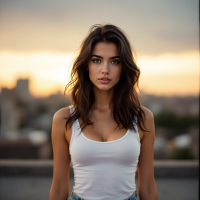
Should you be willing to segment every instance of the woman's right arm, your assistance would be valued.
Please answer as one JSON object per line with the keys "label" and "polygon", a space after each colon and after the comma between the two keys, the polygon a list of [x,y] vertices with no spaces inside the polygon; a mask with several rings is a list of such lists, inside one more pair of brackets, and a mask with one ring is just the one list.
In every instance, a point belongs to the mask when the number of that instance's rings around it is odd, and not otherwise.
{"label": "woman's right arm", "polygon": [[67,131],[66,132],[65,127],[66,119],[63,118],[65,117],[69,117],[70,114],[69,107],[67,107],[59,110],[55,113],[53,117],[51,139],[52,137],[53,157],[54,162],[53,169],[53,178],[51,187],[50,192],[49,200],[68,200],[69,188],[70,164],[69,146],[67,141],[65,137],[65,133],[68,134],[71,130],[72,132],[72,128],[67,127]]}

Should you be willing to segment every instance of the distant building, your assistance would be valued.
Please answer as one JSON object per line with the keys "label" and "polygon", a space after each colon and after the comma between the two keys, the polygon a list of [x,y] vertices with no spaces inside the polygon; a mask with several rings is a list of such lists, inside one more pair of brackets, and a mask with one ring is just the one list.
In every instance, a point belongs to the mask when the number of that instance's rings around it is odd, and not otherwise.
{"label": "distant building", "polygon": [[19,99],[23,101],[29,101],[31,98],[31,96],[29,92],[29,79],[18,79],[17,81],[16,88],[15,86],[16,93]]}
{"label": "distant building", "polygon": [[6,136],[12,138],[16,138],[18,134],[19,124],[19,119],[20,119],[18,110],[16,106],[17,95],[16,94],[15,90],[13,89],[10,90],[6,88],[2,88],[1,97],[2,95],[1,102],[1,136]]}
{"label": "distant building", "polygon": [[16,87],[12,89],[4,88],[2,88],[1,93],[1,136],[6,137],[11,139],[15,139],[20,137],[19,133],[20,125],[21,121],[25,111],[19,107],[18,102],[25,103],[29,103],[32,98],[29,92],[29,80],[27,79],[18,79],[17,82]]}

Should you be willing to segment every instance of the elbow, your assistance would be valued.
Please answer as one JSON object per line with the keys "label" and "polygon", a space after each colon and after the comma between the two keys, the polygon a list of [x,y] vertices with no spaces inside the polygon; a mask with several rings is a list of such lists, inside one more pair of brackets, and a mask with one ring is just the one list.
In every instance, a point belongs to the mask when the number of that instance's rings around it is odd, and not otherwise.
{"label": "elbow", "polygon": [[141,189],[138,191],[140,199],[141,200],[158,200],[158,193],[156,185],[155,187],[151,187],[147,189]]}
{"label": "elbow", "polygon": [[59,190],[55,188],[51,187],[50,191],[49,200],[57,200],[55,199],[63,200],[67,200],[68,198],[68,192],[65,190]]}

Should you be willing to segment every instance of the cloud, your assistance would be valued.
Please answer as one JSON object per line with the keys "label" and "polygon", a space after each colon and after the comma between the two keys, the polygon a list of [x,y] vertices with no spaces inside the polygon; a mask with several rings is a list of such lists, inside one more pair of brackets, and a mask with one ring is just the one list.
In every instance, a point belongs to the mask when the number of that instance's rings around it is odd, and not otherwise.
{"label": "cloud", "polygon": [[128,34],[132,44],[139,53],[146,54],[158,54],[168,52],[177,52],[198,50],[198,0],[189,1],[185,0],[167,1],[154,0],[150,1],[138,1],[128,0],[124,1],[118,0],[103,0],[99,1],[89,0],[73,0],[75,1],[63,0],[54,1],[36,0],[32,1],[26,0],[2,0],[0,6],[0,24],[1,28],[0,39],[0,51],[15,51],[20,52],[27,51],[44,51],[71,52],[75,51],[79,46],[86,35],[90,26],[96,23],[101,23],[105,22],[112,23],[118,26]]}

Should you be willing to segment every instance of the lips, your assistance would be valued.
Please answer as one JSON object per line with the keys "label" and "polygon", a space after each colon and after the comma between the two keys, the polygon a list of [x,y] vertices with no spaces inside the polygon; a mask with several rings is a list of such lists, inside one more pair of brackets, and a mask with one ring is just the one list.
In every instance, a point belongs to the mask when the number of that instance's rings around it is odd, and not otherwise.
{"label": "lips", "polygon": [[102,77],[98,80],[102,83],[105,84],[110,82],[112,80],[106,77]]}
{"label": "lips", "polygon": [[98,80],[103,80],[110,81],[112,80],[106,77],[102,77]]}

